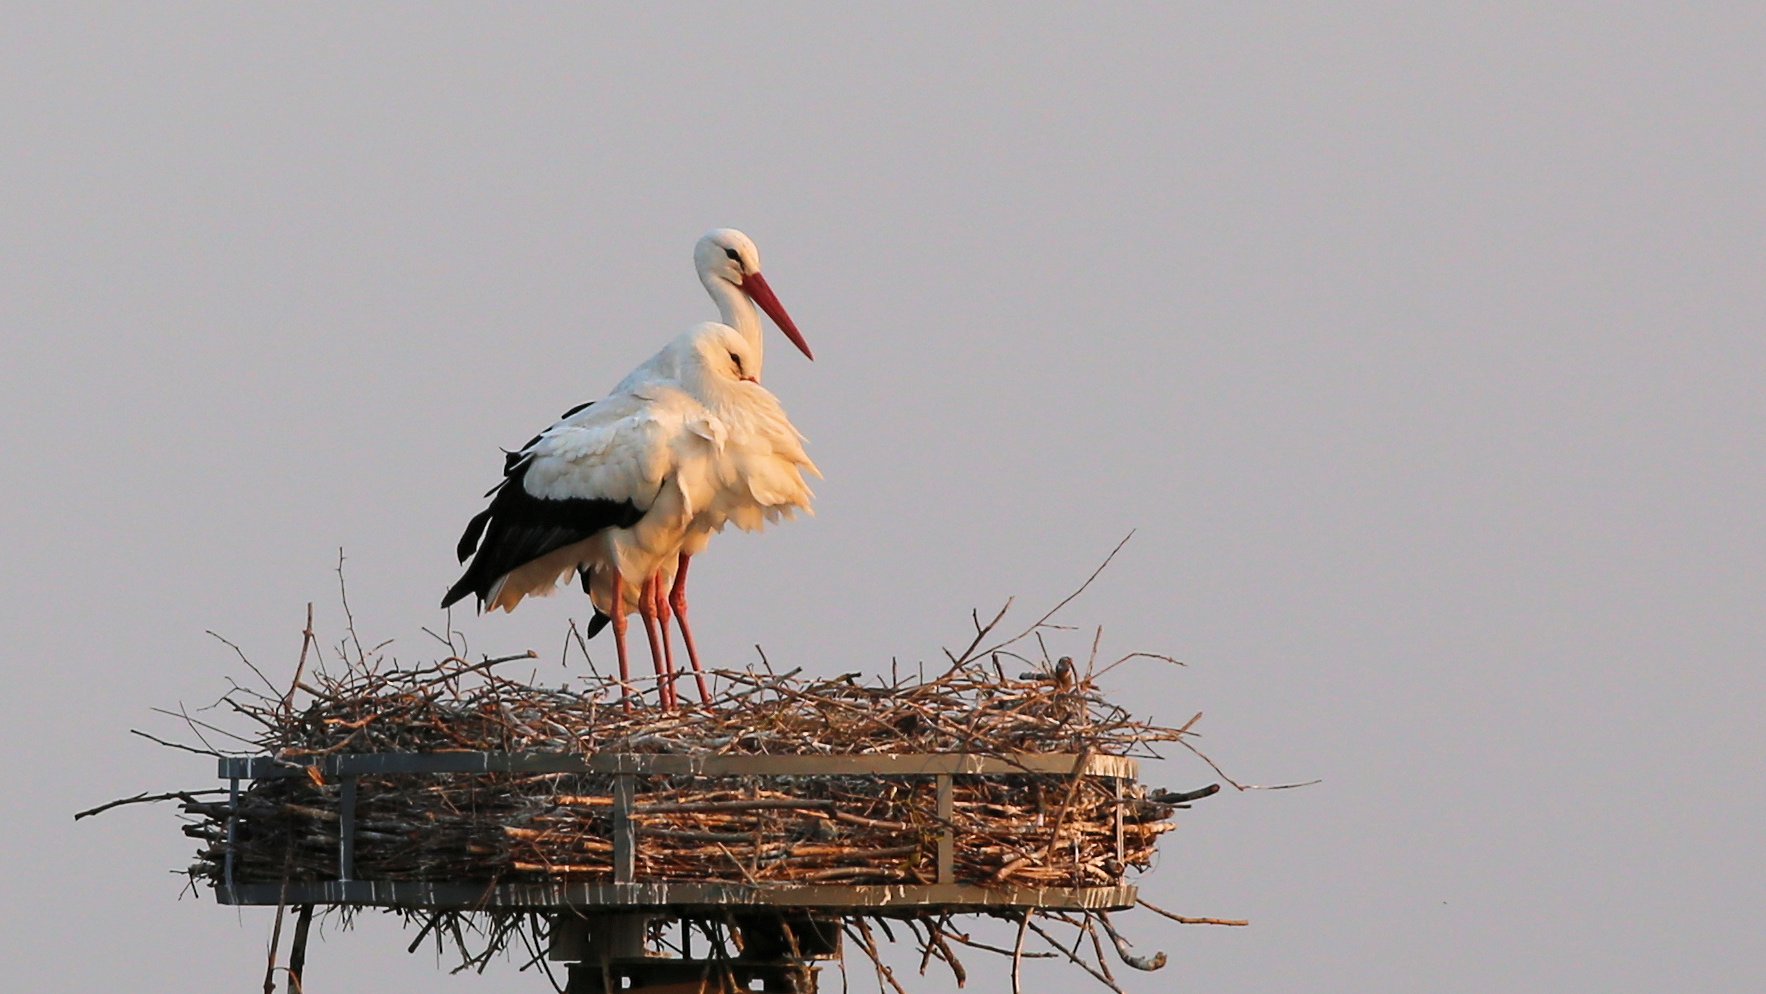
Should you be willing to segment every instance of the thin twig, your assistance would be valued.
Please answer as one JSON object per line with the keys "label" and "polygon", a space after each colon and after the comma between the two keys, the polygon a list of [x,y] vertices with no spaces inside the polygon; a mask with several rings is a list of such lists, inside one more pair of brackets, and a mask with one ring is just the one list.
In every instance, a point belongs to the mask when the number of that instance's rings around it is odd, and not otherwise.
{"label": "thin twig", "polygon": [[1064,607],[1075,599],[1091,585],[1133,536],[1135,532],[1131,530],[1112,550],[1099,565],[1078,588],[1065,597],[1023,632],[978,654],[984,656],[1013,644],[1027,637],[1040,628]]}
{"label": "thin twig", "polygon": [[129,729],[130,733],[147,739],[163,746],[206,756],[221,757],[222,753],[209,749],[200,749],[186,745],[158,738],[148,733],[135,729]]}
{"label": "thin twig", "polygon": [[1070,961],[1119,994],[1124,994],[1123,990],[1113,979],[1086,963],[1074,953],[1070,951],[1039,925],[1027,919],[1029,927]]}
{"label": "thin twig", "polygon": [[1322,782],[1322,777],[1302,782],[1271,785],[1242,784],[1232,778],[1213,760],[1185,738],[1179,738],[1178,742],[1201,759],[1229,784],[1240,791],[1259,790],[1280,790],[1291,789],[1314,785]]}
{"label": "thin twig", "polygon": [[307,604],[306,620],[297,667],[293,678],[287,691],[283,696],[281,704],[284,713],[290,713],[292,709],[292,702],[304,673],[309,650],[316,640],[313,621],[314,615],[314,605],[310,600]]}
{"label": "thin twig", "polygon": [[130,797],[111,801],[93,808],[78,812],[73,816],[75,821],[121,806],[138,803],[153,803],[169,800],[180,800],[193,803],[196,797],[230,793],[226,788],[189,791],[177,791],[151,795],[144,792]]}
{"label": "thin twig", "polygon": [[349,605],[343,567],[345,562],[344,549],[339,547],[336,571],[338,581],[340,602],[346,618],[346,629],[356,649],[358,665],[366,666],[366,655],[356,631],[353,614]]}
{"label": "thin twig", "polygon": [[261,670],[253,664],[245,654],[240,646],[213,631],[204,632],[219,641],[233,650],[240,661],[258,677],[272,693],[276,692],[275,686]]}
{"label": "thin twig", "polygon": [[1094,678],[1100,678],[1122,664],[1134,659],[1148,659],[1170,663],[1182,667],[1187,667],[1187,664],[1169,655],[1140,651],[1129,653],[1118,659],[1096,673]]}
{"label": "thin twig", "polygon": [[1244,927],[1250,924],[1249,920],[1183,916],[1170,912],[1143,899],[1138,899],[1137,903],[1151,911],[1175,922],[1182,924],[1194,924]]}

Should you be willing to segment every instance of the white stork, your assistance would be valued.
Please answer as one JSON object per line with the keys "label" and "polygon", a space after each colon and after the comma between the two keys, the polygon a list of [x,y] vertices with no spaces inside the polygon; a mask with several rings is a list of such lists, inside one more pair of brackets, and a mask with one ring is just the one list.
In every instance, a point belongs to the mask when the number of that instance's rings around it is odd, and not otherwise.
{"label": "white stork", "polygon": [[469,522],[457,549],[471,564],[442,600],[444,608],[473,593],[481,608],[513,610],[525,596],[550,594],[559,581],[578,574],[598,613],[591,635],[611,620],[623,683],[630,683],[626,615],[635,609],[644,620],[664,706],[672,707],[675,699],[665,626],[668,608],[663,586],[691,536],[734,520],[740,527],[756,527],[767,518],[807,508],[810,496],[798,468],[816,471],[775,397],[759,385],[749,368],[757,362],[748,341],[732,327],[707,323],[680,336],[651,361],[676,372],[675,380],[652,378],[568,414],[507,459],[505,479],[488,493],[492,504]]}
{"label": "white stork", "polygon": [[[739,336],[745,348],[729,351],[730,359],[742,358],[741,377],[755,382],[758,398],[746,407],[726,405],[738,430],[729,453],[710,470],[710,492],[722,495],[693,511],[677,548],[645,571],[664,534],[680,525],[678,508],[652,509],[667,494],[659,488],[646,504],[594,488],[605,482],[563,472],[563,478],[547,478],[547,457],[562,456],[563,440],[586,438],[577,429],[609,430],[637,414],[651,419],[652,435],[639,441],[625,424],[626,441],[656,445],[654,425],[670,425],[661,434],[677,433],[694,415],[682,395],[705,407],[684,380],[708,381],[716,375],[683,337],[636,367],[603,402],[578,405],[506,459],[505,480],[491,491],[497,499],[468,525],[457,550],[462,563],[480,552],[442,606],[463,598],[467,590],[479,594],[479,605],[512,609],[530,592],[550,591],[570,554],[564,548],[606,530],[617,569],[597,569],[597,563],[579,562],[579,573],[597,608],[590,637],[612,620],[625,674],[625,614],[633,609],[660,622],[660,670],[674,671],[668,641],[668,613],[678,614],[702,697],[709,694],[687,619],[687,560],[729,521],[750,529],[809,505],[810,492],[795,472],[795,487],[778,484],[779,468],[762,457],[767,453],[818,474],[775,398],[757,386],[764,354],[756,303],[808,358],[815,358],[759,269],[759,250],[742,231],[715,227],[694,244],[694,267],[721,316],[723,330]],[[499,543],[494,555],[478,544],[490,521],[507,518],[511,523],[524,517],[550,530]],[[673,700],[673,676],[665,676],[664,703]],[[651,578],[658,586],[648,598],[643,591]],[[657,650],[657,632],[652,632],[652,656]],[[528,483],[536,463],[541,471]]]}
{"label": "white stork", "polygon": [[[722,323],[736,330],[749,343],[754,365],[750,371],[758,381],[762,371],[764,344],[757,304],[804,355],[813,361],[811,350],[763,276],[758,248],[746,234],[733,228],[718,228],[706,232],[695,245],[694,256],[696,273],[717,306]],[[698,521],[677,562],[668,567],[660,581],[669,586],[665,606],[679,619],[681,631],[703,700],[710,696],[687,617],[686,582],[689,557],[703,551],[711,536],[730,520],[728,513],[713,514]],[[673,379],[666,349],[631,371],[615,391],[631,389],[646,381]],[[748,459],[773,445],[772,438],[764,435],[746,439],[738,448]],[[784,504],[773,505],[756,496],[755,504],[776,509],[760,512],[764,520],[776,520],[782,514],[790,516]],[[734,487],[720,506],[730,510],[747,506]],[[752,510],[740,512],[739,527],[757,531],[762,522],[751,518]],[[669,650],[666,634],[668,611],[661,615],[665,655]],[[802,455],[801,440],[792,427],[790,434],[796,437],[796,455]],[[593,632],[606,622],[598,617],[590,627]],[[793,453],[781,448],[777,454],[789,460]],[[818,474],[804,456],[804,464]],[[772,492],[767,498],[783,496]]]}

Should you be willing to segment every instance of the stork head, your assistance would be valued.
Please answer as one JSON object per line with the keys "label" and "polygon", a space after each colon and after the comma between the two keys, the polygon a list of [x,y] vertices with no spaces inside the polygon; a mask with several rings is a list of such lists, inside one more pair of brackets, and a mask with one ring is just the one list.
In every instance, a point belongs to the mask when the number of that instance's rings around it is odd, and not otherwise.
{"label": "stork head", "polygon": [[708,391],[730,388],[741,382],[758,383],[760,363],[754,348],[744,336],[728,325],[710,322],[696,326],[680,336],[674,344],[682,382],[689,390],[705,399]]}
{"label": "stork head", "polygon": [[762,275],[758,249],[750,238],[739,230],[718,227],[701,236],[695,248],[695,265],[700,277],[714,297],[720,297],[719,283],[734,287],[759,306],[805,356],[813,360],[813,354],[803,337]]}

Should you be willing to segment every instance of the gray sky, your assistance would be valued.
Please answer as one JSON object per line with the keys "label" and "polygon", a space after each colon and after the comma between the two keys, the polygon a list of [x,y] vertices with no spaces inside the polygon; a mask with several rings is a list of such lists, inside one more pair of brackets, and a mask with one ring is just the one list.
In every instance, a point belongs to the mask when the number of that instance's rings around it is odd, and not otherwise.
{"label": "gray sky", "polygon": [[[363,633],[422,659],[458,533],[512,445],[711,312],[691,271],[692,240],[715,224],[745,228],[819,358],[812,366],[769,331],[767,373],[826,474],[814,520],[718,542],[696,567],[696,628],[709,657],[740,665],[759,641],[773,660],[824,674],[930,658],[1009,594],[1038,613],[1075,586],[1129,528],[1138,535],[1065,620],[1104,627],[1104,652],[1169,651],[1191,667],[1120,669],[1107,686],[1150,717],[1178,723],[1200,709],[1211,754],[1247,782],[1326,778],[1309,790],[1216,797],[1188,814],[1143,891],[1180,913],[1253,918],[1253,929],[1184,929],[1130,916],[1129,934],[1175,959],[1165,976],[1129,978],[1137,991],[1734,991],[1760,987],[1763,873],[1763,447],[1766,17],[1742,4],[1729,15],[1485,5],[1475,12],[1200,5],[1037,16],[1017,4],[946,16],[921,7],[869,14],[730,4],[658,15],[560,6],[493,15],[468,5],[286,8],[12,5],[0,18],[0,321],[7,343],[0,384],[7,433],[5,791],[6,971],[17,990],[247,991],[259,984],[270,913],[177,898],[191,849],[170,809],[128,809],[73,826],[71,811],[138,790],[210,786],[212,764],[127,735],[177,730],[148,707],[208,703],[241,671],[212,628],[278,674],[291,669],[308,600],[336,639],[335,553],[347,548],[352,605]],[[383,921],[314,949],[312,989],[544,990],[538,977],[447,978]],[[555,652],[580,597],[460,623],[478,650]],[[1186,788],[1214,779],[1199,763],[1173,759],[1147,779]],[[1005,973],[973,960],[975,991],[1004,991]]]}

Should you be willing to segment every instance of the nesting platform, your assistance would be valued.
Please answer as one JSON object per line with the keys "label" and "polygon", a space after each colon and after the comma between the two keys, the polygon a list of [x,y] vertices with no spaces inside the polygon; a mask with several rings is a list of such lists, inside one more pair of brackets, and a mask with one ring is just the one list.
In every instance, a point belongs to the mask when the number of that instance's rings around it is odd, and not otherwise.
{"label": "nesting platform", "polygon": [[300,908],[289,967],[304,961],[306,927],[318,909],[388,909],[437,942],[446,940],[475,968],[516,941],[569,965],[568,994],[770,991],[806,994],[816,988],[816,963],[853,946],[881,965],[872,926],[964,976],[955,948],[972,943],[957,922],[981,914],[1017,921],[1020,935],[1076,962],[1113,946],[1125,963],[1138,965],[1108,916],[1138,904],[1132,874],[1150,867],[1175,810],[1218,788],[1176,793],[1143,787],[1137,759],[1192,732],[1140,720],[1105,699],[1067,658],[1015,678],[1005,675],[998,647],[978,649],[992,625],[977,625],[976,643],[939,676],[891,674],[868,684],[857,672],[814,681],[790,673],[716,670],[714,698],[679,711],[656,706],[661,695],[591,673],[554,688],[504,676],[496,668],[532,654],[467,662],[463,648],[433,665],[412,668],[345,653],[343,670],[300,672],[287,693],[266,694],[237,685],[222,700],[257,725],[249,755],[217,755],[225,798],[181,793],[185,834],[200,841],[190,875],[227,904]]}
{"label": "nesting platform", "polygon": [[[223,757],[218,772],[232,785],[228,804],[211,806],[212,882],[222,904],[302,904],[487,911],[569,911],[660,910],[689,915],[753,908],[870,915],[982,912],[1003,909],[1115,910],[1134,906],[1136,889],[1120,879],[1128,866],[1143,862],[1170,809],[1138,799],[1138,763],[1126,757],[1089,753],[784,755],[597,753],[460,752],[336,754],[294,764],[269,757]],[[490,821],[476,830],[442,829],[437,811],[389,813],[385,801],[413,792],[412,780],[461,797],[467,806],[445,801],[462,822]],[[443,868],[446,878],[400,860],[425,833],[453,831],[462,844],[456,859],[437,859],[429,846],[424,865]],[[494,781],[499,798],[517,781],[526,795],[519,816],[502,803],[470,808],[494,795],[479,784]],[[278,855],[292,845],[309,854],[296,864]],[[336,858],[316,862],[310,850],[330,844]],[[975,849],[999,850],[986,860]],[[389,818],[405,828],[388,832]]]}
{"label": "nesting platform", "polygon": [[[414,913],[538,914],[549,922],[550,958],[567,964],[566,994],[615,994],[620,991],[810,994],[817,989],[817,962],[840,955],[843,923],[859,917],[926,919],[973,913],[1102,912],[1133,907],[1137,890],[1122,879],[1129,867],[1146,865],[1172,806],[1144,797],[1135,759],[1088,751],[1077,753],[757,754],[473,751],[330,754],[291,762],[267,756],[221,758],[218,773],[230,783],[225,804],[187,803],[209,845],[195,870],[209,877],[222,904],[371,907]],[[683,955],[658,958],[650,947],[657,922],[678,923]],[[697,958],[686,944],[696,929],[710,947]]]}

